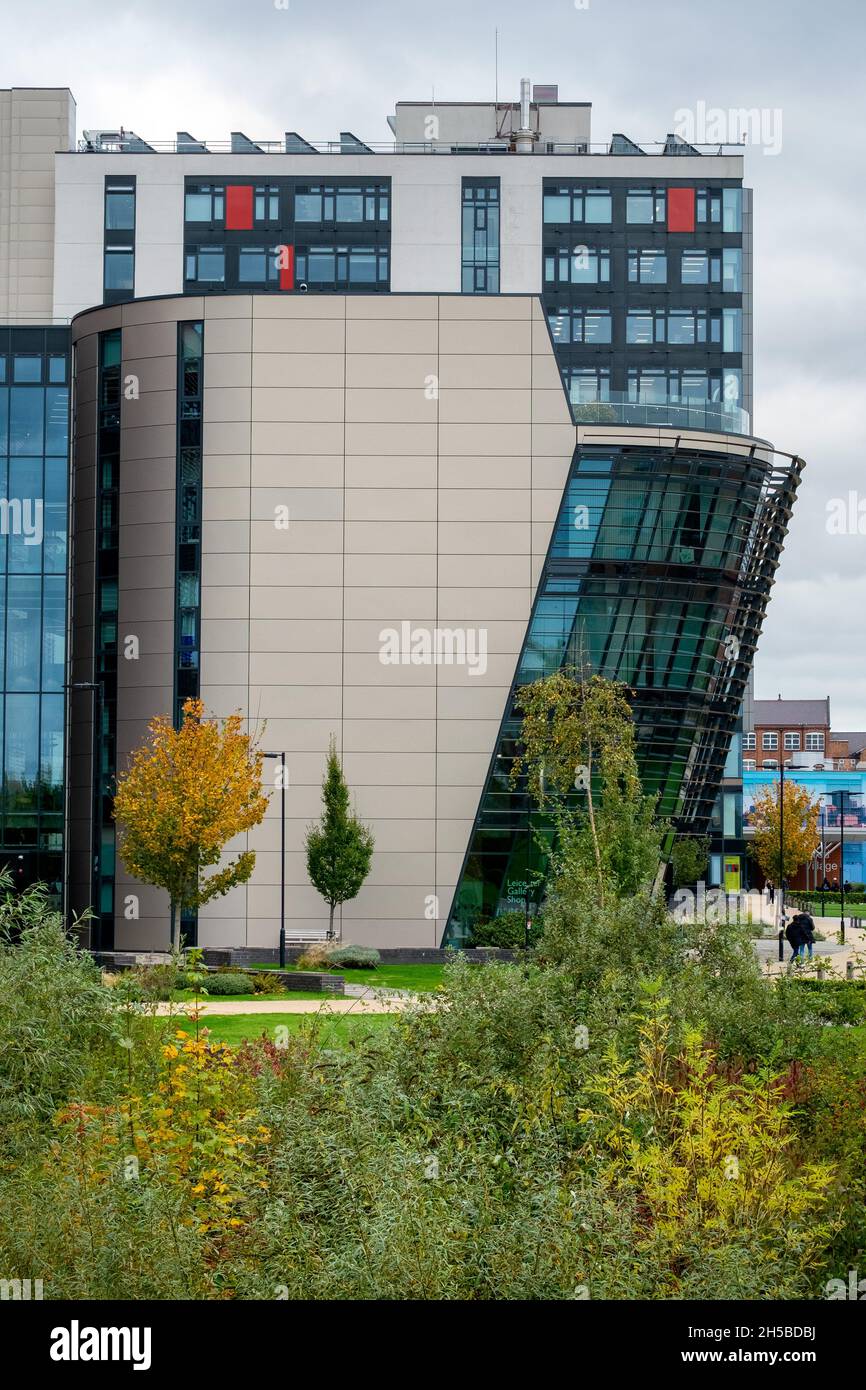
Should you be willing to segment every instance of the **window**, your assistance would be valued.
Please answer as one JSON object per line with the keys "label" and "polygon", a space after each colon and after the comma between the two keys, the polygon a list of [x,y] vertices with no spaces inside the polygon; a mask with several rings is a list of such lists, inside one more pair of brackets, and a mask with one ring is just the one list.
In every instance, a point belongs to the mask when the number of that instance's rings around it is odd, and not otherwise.
{"label": "window", "polygon": [[726,292],[742,292],[742,250],[738,247],[725,247],[722,253],[722,289]]}
{"label": "window", "polygon": [[681,284],[686,285],[701,285],[718,284],[721,279],[721,258],[719,253],[699,248],[682,250],[681,265]]}
{"label": "window", "polygon": [[738,308],[724,308],[722,315],[723,330],[722,341],[722,348],[724,352],[737,353],[742,353],[742,310]]}
{"label": "window", "polygon": [[743,736],[743,746],[744,750],[754,750],[756,747],[756,734],[753,732],[746,732]]}
{"label": "window", "polygon": [[591,248],[584,245],[555,251],[548,248],[545,252],[545,283],[554,283],[596,284],[610,282],[610,250],[605,248]]}
{"label": "window", "polygon": [[175,719],[179,721],[184,700],[199,694],[200,613],[199,609],[202,481],[203,322],[199,321],[178,322],[177,387],[180,418],[176,460],[175,669]]}
{"label": "window", "polygon": [[572,199],[570,193],[545,193],[543,200],[543,220],[545,224],[556,223],[570,223]]}
{"label": "window", "polygon": [[238,284],[256,284],[275,283],[279,281],[278,255],[274,248],[261,246],[251,247],[241,246],[238,255]]}
{"label": "window", "polygon": [[696,222],[718,224],[721,220],[721,192],[717,189],[710,189],[698,187],[696,191]]}
{"label": "window", "polygon": [[778,770],[778,760],[774,759],[764,759],[762,762],[762,768],[766,770]]}
{"label": "window", "polygon": [[743,771],[756,771],[756,761],[753,759],[743,759]]}
{"label": "window", "polygon": [[742,371],[738,368],[726,368],[723,373],[723,400],[726,407],[732,410],[740,407],[742,398]]}
{"label": "window", "polygon": [[722,372],[695,369],[630,367],[627,372],[628,400],[635,403],[696,405],[701,407],[722,401],[723,385]]}
{"label": "window", "polygon": [[824,733],[819,731],[807,731],[805,737],[805,751],[824,752],[825,738]]}
{"label": "window", "polygon": [[801,740],[799,732],[784,732],[784,749],[787,751],[800,751],[800,746]]}
{"label": "window", "polygon": [[588,367],[566,369],[565,376],[571,402],[576,406],[610,400],[610,371],[606,369]]}
{"label": "window", "polygon": [[649,310],[628,310],[626,318],[626,343],[649,346],[655,341],[664,341],[664,311],[660,311],[656,314]]}
{"label": "window", "polygon": [[561,344],[578,343],[589,344],[609,344],[612,340],[612,318],[610,310],[599,310],[589,306],[567,306],[554,310],[548,311],[552,335],[555,343]]}
{"label": "window", "polygon": [[545,188],[543,198],[543,221],[547,224],[564,224],[583,223],[597,225],[609,225],[612,221],[612,196],[609,189],[567,184]]}
{"label": "window", "polygon": [[[323,218],[323,203],[320,189],[309,193],[297,191],[295,197],[295,222],[321,222]],[[331,199],[330,216],[333,217],[333,201]]]}
{"label": "window", "polygon": [[106,247],[104,259],[104,291],[106,298],[112,294],[132,292],[134,287],[134,252],[131,245]]}
{"label": "window", "polygon": [[200,247],[188,247],[186,251],[186,280],[202,283],[225,283],[225,248],[221,246],[202,246]]}
{"label": "window", "polygon": [[316,245],[296,247],[296,278],[298,283],[306,283],[310,289],[331,289],[374,284],[378,287],[387,288],[389,272],[389,253],[387,248],[380,246],[358,247]]}
{"label": "window", "polygon": [[641,250],[631,249],[628,253],[628,282],[646,284],[667,284],[667,256],[663,251],[655,250]]}
{"label": "window", "polygon": [[762,735],[762,748],[765,750],[774,750],[778,749],[778,736],[777,732],[764,732]]}
{"label": "window", "polygon": [[280,217],[280,207],[279,188],[274,185],[257,185],[254,191],[254,219],[256,223],[267,222],[278,222]]}
{"label": "window", "polygon": [[[603,189],[595,189],[589,188],[583,197],[583,219],[586,223],[609,224],[612,220],[612,201],[610,191]],[[580,201],[575,197],[575,207]]]}
{"label": "window", "polygon": [[738,233],[742,231],[742,187],[724,188],[722,194],[722,230],[726,233]]}
{"label": "window", "polygon": [[462,187],[462,228],[461,285],[463,293],[498,294],[500,285],[500,210],[499,206],[500,188],[498,179],[474,180],[464,179]]}
{"label": "window", "polygon": [[105,197],[105,230],[133,230],[135,223],[135,182],[112,180],[106,182]]}
{"label": "window", "polygon": [[666,215],[666,189],[640,188],[628,191],[626,199],[626,221],[630,224],[643,224],[664,223]]}
{"label": "window", "polygon": [[188,186],[185,197],[185,217],[187,222],[217,223],[223,221],[225,199],[223,187],[207,184]]}
{"label": "window", "polygon": [[668,312],[668,332],[667,336],[669,344],[690,346],[703,343],[719,344],[722,336],[722,326],[720,316],[701,309],[675,309]]}
{"label": "window", "polygon": [[121,302],[132,297],[134,290],[135,213],[136,182],[135,177],[106,176],[104,187],[104,221],[103,244],[104,253],[103,286],[103,299],[106,304]]}
{"label": "window", "polygon": [[721,336],[721,320],[719,314],[711,314],[703,309],[628,309],[626,319],[626,343],[646,346],[667,341],[671,346],[692,346],[703,343],[719,343]]}
{"label": "window", "polygon": [[42,376],[42,359],[40,355],[28,355],[16,354],[13,363],[13,381],[17,383],[40,383]]}
{"label": "window", "polygon": [[294,217],[296,222],[321,224],[326,223],[386,223],[389,219],[390,185],[386,183],[373,184],[297,185],[294,196]]}

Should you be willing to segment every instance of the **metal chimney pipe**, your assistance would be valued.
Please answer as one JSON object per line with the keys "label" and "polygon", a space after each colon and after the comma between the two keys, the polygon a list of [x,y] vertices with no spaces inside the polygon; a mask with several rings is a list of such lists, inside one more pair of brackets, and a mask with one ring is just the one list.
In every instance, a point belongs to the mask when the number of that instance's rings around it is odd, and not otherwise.
{"label": "metal chimney pipe", "polygon": [[530,127],[530,102],[531,88],[530,79],[522,78],[520,84],[520,127],[521,131],[527,131]]}

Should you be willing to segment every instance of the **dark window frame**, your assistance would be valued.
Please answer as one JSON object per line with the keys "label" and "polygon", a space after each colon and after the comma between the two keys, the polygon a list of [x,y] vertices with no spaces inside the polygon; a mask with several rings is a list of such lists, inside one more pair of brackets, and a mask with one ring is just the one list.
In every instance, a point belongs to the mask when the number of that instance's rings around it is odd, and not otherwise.
{"label": "dark window frame", "polygon": [[[131,175],[106,175],[104,180],[103,199],[103,303],[107,305],[127,302],[135,297],[136,234],[137,230],[137,176]],[[133,214],[131,228],[108,228],[108,217],[109,199],[112,193],[121,192],[128,194],[131,190]],[[110,258],[129,255],[131,271],[129,287],[116,288],[109,285],[108,269]]]}

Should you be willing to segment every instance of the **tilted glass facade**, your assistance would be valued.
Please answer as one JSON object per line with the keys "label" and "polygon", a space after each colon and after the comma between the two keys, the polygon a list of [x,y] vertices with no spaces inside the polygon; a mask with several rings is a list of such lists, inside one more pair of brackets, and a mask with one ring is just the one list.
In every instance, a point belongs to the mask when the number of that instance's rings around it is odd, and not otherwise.
{"label": "tilted glass facade", "polygon": [[69,436],[69,334],[65,328],[0,328],[0,584],[0,664],[2,771],[2,813],[0,817],[0,862],[10,867],[17,887],[41,879],[60,900],[62,875],[66,608],[68,442]]}
{"label": "tilted glass facade", "polygon": [[464,941],[474,922],[525,906],[528,882],[544,867],[530,821],[533,815],[525,789],[509,782],[520,729],[513,698],[519,688],[566,666],[622,682],[632,690],[639,766],[645,792],[658,797],[658,811],[684,833],[705,834],[710,827],[716,798],[796,484],[796,469],[778,475],[751,451],[716,453],[678,442],[668,447],[581,447],[576,451],[504,719],[487,778],[446,935],[448,942]]}

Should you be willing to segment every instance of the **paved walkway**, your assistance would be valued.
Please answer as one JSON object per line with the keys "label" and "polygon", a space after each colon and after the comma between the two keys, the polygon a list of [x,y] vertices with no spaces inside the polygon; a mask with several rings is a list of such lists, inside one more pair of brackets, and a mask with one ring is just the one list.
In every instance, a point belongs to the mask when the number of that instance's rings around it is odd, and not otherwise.
{"label": "paved walkway", "polygon": [[[321,1003],[315,1000],[269,999],[246,1001],[210,998],[200,1005],[200,1017],[215,1016],[269,1014],[305,1014],[338,1015],[387,1014],[400,1012],[415,1001],[415,996],[402,995],[387,999],[324,997]],[[179,1018],[188,1016],[188,1012],[193,1006],[191,1001],[177,1003],[163,1002],[157,1006],[156,1014],[164,1016],[172,1014]]]}
{"label": "paved walkway", "polygon": [[[840,917],[813,917],[816,928],[827,939],[813,943],[814,961],[810,964],[807,958],[804,966],[798,967],[812,973],[816,972],[818,957],[826,962],[827,975],[845,978],[849,961],[853,961],[855,978],[863,978],[866,971],[866,929],[862,926],[852,926],[850,918],[846,918],[845,945],[839,942]],[[785,959],[783,964],[778,961],[778,937],[766,937],[755,941],[756,952],[770,974],[777,974],[787,971],[791,952],[790,946],[786,940],[784,951]]]}

